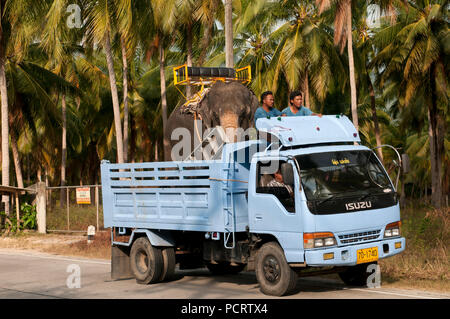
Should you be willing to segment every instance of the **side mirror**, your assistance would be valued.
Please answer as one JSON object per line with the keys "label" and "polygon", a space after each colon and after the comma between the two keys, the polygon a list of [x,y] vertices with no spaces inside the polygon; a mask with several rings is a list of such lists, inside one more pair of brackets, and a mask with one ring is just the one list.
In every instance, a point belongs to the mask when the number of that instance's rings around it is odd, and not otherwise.
{"label": "side mirror", "polygon": [[283,176],[284,183],[288,185],[294,185],[294,177],[293,168],[291,164],[287,163],[283,163],[281,166],[281,172]]}

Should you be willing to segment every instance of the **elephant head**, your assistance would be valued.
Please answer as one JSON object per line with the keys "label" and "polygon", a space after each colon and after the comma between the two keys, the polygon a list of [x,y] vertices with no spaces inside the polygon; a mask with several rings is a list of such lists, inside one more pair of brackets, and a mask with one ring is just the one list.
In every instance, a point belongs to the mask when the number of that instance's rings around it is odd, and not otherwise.
{"label": "elephant head", "polygon": [[221,126],[227,135],[227,140],[230,142],[236,141],[236,131],[238,128],[247,129],[253,125],[253,117],[256,110],[259,105],[258,100],[253,92],[243,85],[237,82],[225,83],[219,81],[212,86],[200,104],[198,111],[206,127],[211,127]]}
{"label": "elephant head", "polygon": [[[255,111],[259,105],[258,100],[252,91],[240,83],[234,82],[229,83],[217,82],[212,87],[207,90],[199,103],[189,107],[177,107],[171,114],[168,120],[165,132],[166,142],[164,148],[166,160],[173,160],[171,154],[172,149],[178,142],[178,140],[172,140],[171,136],[175,129],[180,128],[186,129],[190,132],[191,150],[195,147],[196,136],[199,136],[202,143],[202,134],[205,130],[219,126],[226,132],[226,141],[231,142],[236,141],[236,132],[238,128],[245,130],[253,126],[253,119]],[[202,125],[201,129],[194,126],[195,120],[202,120]]]}

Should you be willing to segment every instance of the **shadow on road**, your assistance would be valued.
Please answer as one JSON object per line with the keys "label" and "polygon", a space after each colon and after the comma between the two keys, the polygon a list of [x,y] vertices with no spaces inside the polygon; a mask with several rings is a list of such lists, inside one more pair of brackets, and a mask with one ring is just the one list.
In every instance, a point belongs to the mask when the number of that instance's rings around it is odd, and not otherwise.
{"label": "shadow on road", "polygon": [[[205,268],[197,268],[199,269],[185,270],[177,270],[174,277],[169,281],[173,282],[183,279],[195,280],[197,278],[209,278],[212,282],[219,283],[225,283],[234,284],[240,286],[248,286],[252,289],[260,289],[254,272],[246,272],[244,271],[238,274],[228,275],[214,275]],[[304,278],[306,277],[299,278],[295,289],[291,295],[303,292],[310,292],[314,293],[339,291],[348,288],[347,286],[342,283],[339,279],[332,278],[332,276],[318,277],[313,276]]]}

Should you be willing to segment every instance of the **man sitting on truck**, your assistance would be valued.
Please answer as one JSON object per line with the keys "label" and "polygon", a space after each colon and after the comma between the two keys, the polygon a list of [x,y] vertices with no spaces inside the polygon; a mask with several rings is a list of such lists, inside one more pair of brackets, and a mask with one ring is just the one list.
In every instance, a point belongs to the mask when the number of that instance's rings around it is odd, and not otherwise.
{"label": "man sitting on truck", "polygon": [[290,106],[286,107],[281,113],[285,116],[304,116],[315,115],[321,117],[322,117],[322,114],[318,114],[313,112],[309,109],[303,106],[302,105],[302,92],[297,90],[293,91],[290,95]]}
{"label": "man sitting on truck", "polygon": [[282,113],[277,109],[273,107],[274,103],[274,97],[272,92],[271,91],[267,91],[263,93],[262,92],[261,99],[262,106],[257,108],[254,115],[254,119],[255,123],[258,118],[264,118],[282,116]]}

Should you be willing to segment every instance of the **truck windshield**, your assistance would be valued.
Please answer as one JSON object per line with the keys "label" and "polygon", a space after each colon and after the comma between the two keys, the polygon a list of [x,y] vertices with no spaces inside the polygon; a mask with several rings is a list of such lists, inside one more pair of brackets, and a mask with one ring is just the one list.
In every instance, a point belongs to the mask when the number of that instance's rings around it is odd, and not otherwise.
{"label": "truck windshield", "polygon": [[[308,201],[308,206],[317,212],[330,213],[331,206],[337,209],[342,205],[341,212],[345,212],[345,202],[338,206],[336,201],[344,198],[356,202],[366,201],[372,197],[377,195],[381,195],[386,199],[386,194],[390,198],[386,204],[392,205],[394,200],[393,195],[395,192],[389,179],[378,160],[372,151],[357,150],[359,151],[341,151],[301,155],[296,157],[299,163],[301,171],[301,179],[305,194]],[[374,208],[372,202],[367,202],[371,204],[363,205],[358,205],[363,207]]]}

